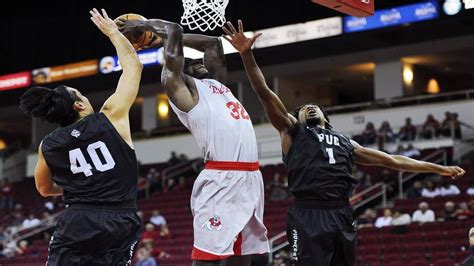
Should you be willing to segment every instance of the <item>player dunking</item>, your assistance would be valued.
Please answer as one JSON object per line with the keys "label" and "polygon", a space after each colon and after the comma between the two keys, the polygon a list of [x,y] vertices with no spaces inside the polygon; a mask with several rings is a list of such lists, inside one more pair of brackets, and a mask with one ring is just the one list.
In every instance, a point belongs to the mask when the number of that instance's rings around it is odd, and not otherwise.
{"label": "player dunking", "polygon": [[295,203],[289,208],[287,222],[287,235],[295,264],[300,266],[355,265],[355,255],[356,231],[353,225],[352,211],[349,204],[349,198],[357,182],[351,175],[353,162],[366,165],[377,165],[399,170],[413,172],[430,172],[455,178],[464,175],[464,170],[456,166],[447,167],[408,158],[403,156],[391,155],[376,150],[365,148],[343,135],[332,130],[328,116],[321,108],[313,104],[307,104],[297,109],[293,114],[289,114],[279,98],[269,88],[262,73],[256,63],[251,50],[251,46],[259,35],[249,38],[245,38],[242,22],[239,20],[239,32],[229,23],[223,30],[229,35],[225,37],[240,53],[248,76],[254,90],[262,102],[269,120],[280,134],[283,153],[283,160],[288,172],[289,189],[295,198]]}
{"label": "player dunking", "polygon": [[100,13],[95,9],[91,12],[91,20],[109,38],[116,49],[123,69],[116,91],[104,104],[99,113],[95,113],[88,99],[76,89],[65,86],[59,86],[54,89],[35,87],[22,94],[20,106],[29,116],[38,117],[53,123],[57,123],[61,126],[45,137],[38,150],[39,157],[35,171],[35,180],[37,189],[42,196],[62,195],[68,207],[60,216],[54,233],[50,241],[47,265],[131,265],[133,249],[141,233],[141,221],[136,212],[136,200],[138,173],[138,164],[131,137],[128,113],[138,93],[142,67],[137,55],[129,41],[119,32],[117,27],[104,10]]}
{"label": "player dunking", "polygon": [[[223,50],[219,38],[201,35],[183,34],[181,25],[161,20],[150,20],[148,21],[127,21],[119,28],[124,32],[139,30],[149,30],[159,34],[166,32],[162,36],[165,41],[165,64],[162,71],[162,82],[165,87],[173,109],[181,121],[192,133],[204,155],[206,166],[195,181],[191,198],[191,207],[194,218],[194,245],[192,253],[193,265],[216,265],[220,264],[241,266],[250,264],[250,256],[244,255],[267,253],[269,249],[266,229],[263,223],[264,191],[263,182],[258,163],[256,138],[251,120],[244,108],[227,87],[222,83],[226,72]],[[183,53],[183,44],[204,52],[204,64],[196,60],[185,60]]]}

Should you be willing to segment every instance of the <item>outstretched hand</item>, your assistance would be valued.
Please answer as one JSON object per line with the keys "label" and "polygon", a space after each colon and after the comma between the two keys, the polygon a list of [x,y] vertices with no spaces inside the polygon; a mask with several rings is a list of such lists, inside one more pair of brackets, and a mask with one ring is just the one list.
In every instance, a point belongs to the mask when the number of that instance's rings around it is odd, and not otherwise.
{"label": "outstretched hand", "polygon": [[445,166],[444,168],[443,166],[443,170],[440,174],[440,175],[445,176],[449,176],[453,179],[455,180],[456,179],[463,176],[465,174],[465,170],[460,167],[456,166]]}
{"label": "outstretched hand", "polygon": [[98,10],[95,8],[93,10],[89,11],[91,15],[91,19],[96,26],[101,30],[101,32],[110,37],[111,34],[118,31],[118,28],[114,21],[109,18],[105,10],[101,8],[102,14],[100,14]]}
{"label": "outstretched hand", "polygon": [[227,22],[227,27],[222,27],[222,30],[229,36],[223,35],[223,36],[226,40],[230,42],[237,51],[242,54],[251,50],[251,48],[256,40],[256,39],[262,35],[262,33],[258,33],[253,36],[254,37],[248,38],[244,35],[244,31],[242,21],[238,19],[238,27],[239,31],[237,31],[234,27],[231,22]]}

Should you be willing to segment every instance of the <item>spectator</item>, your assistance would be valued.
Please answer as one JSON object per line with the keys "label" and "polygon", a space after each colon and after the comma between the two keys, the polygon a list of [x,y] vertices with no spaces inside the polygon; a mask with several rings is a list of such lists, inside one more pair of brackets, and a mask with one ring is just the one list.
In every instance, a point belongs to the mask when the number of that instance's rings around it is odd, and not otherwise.
{"label": "spectator", "polygon": [[179,158],[180,162],[185,162],[189,161],[188,157],[183,153],[179,155]]}
{"label": "spectator", "polygon": [[462,139],[462,136],[461,125],[472,128],[470,126],[463,122],[459,121],[457,113],[453,113],[452,116],[452,126],[454,133],[454,134],[455,139]]}
{"label": "spectator", "polygon": [[416,148],[410,143],[407,147],[403,152],[401,155],[412,158],[418,158],[421,154],[420,150]]}
{"label": "spectator", "polygon": [[153,240],[149,239],[142,241],[144,247],[151,251],[150,252],[152,257],[160,259],[166,257],[170,257],[170,255],[164,251],[160,249],[161,248],[155,246],[155,242]]}
{"label": "spectator", "polygon": [[23,222],[25,218],[24,216],[24,212],[23,208],[21,204],[15,204],[14,209],[12,213],[12,223],[11,221],[10,225],[15,226],[20,226]]}
{"label": "spectator", "polygon": [[415,140],[417,133],[417,131],[416,126],[413,125],[411,121],[411,118],[406,118],[405,122],[406,121],[404,126],[400,128],[399,132],[399,136],[400,140],[405,141],[410,141]]}
{"label": "spectator", "polygon": [[419,205],[419,209],[414,212],[412,218],[412,222],[417,222],[421,224],[429,222],[434,222],[435,220],[435,215],[433,211],[429,209],[429,206],[427,202],[421,202]]}
{"label": "spectator", "polygon": [[281,175],[279,173],[275,173],[273,177],[273,179],[268,186],[270,190],[270,200],[273,201],[280,201],[285,200],[287,199],[289,195],[287,189],[283,184]]}
{"label": "spectator", "polygon": [[380,128],[379,127],[378,136],[385,142],[391,142],[395,141],[396,136],[393,131],[388,121],[383,121]]}
{"label": "spectator", "polygon": [[290,265],[290,256],[286,250],[283,249],[274,255],[274,260],[272,265],[275,266],[285,266]]}
{"label": "spectator", "polygon": [[26,255],[30,253],[30,250],[28,242],[25,240],[21,240],[18,244],[18,245],[15,249],[15,255]]}
{"label": "spectator", "polygon": [[12,257],[14,256],[16,251],[17,251],[17,242],[13,240],[9,240],[11,241],[7,241],[5,245],[4,243],[4,248],[2,253],[3,253],[5,257]]}
{"label": "spectator", "polygon": [[15,190],[13,184],[11,184],[8,178],[4,178],[2,186],[0,186],[0,192],[2,196],[2,204],[1,206],[6,209],[10,209],[14,206],[14,202]]}
{"label": "spectator", "polygon": [[409,199],[413,199],[418,198],[422,196],[422,192],[423,188],[422,183],[419,181],[415,181],[413,187],[409,188],[407,192],[407,198]]}
{"label": "spectator", "polygon": [[136,266],[157,266],[157,263],[154,257],[151,256],[151,250],[145,247],[143,247],[139,249],[137,253],[137,259],[138,259],[135,265]]}
{"label": "spectator", "polygon": [[48,199],[48,200],[44,202],[44,210],[50,213],[52,213],[53,212],[55,208],[54,203],[52,200]]}
{"label": "spectator", "polygon": [[432,181],[428,181],[425,186],[426,187],[422,189],[422,196],[424,197],[433,198],[441,195],[441,191],[437,186],[436,188]]}
{"label": "spectator", "polygon": [[22,227],[25,229],[31,228],[36,226],[40,224],[42,222],[37,218],[33,215],[35,214],[30,213],[27,218],[25,218],[22,224]]}
{"label": "spectator", "polygon": [[392,219],[392,211],[389,209],[385,209],[384,211],[384,215],[380,217],[378,217],[375,223],[375,227],[380,228],[382,227],[391,225]]}
{"label": "spectator", "polygon": [[397,147],[396,152],[395,150],[395,154],[399,155],[403,155],[405,153],[406,149],[403,144],[399,144]]}
{"label": "spectator", "polygon": [[172,236],[167,225],[168,224],[164,224],[160,226],[160,230],[159,234],[160,238],[166,239],[170,239]]}
{"label": "spectator", "polygon": [[474,218],[474,198],[472,201],[471,199],[467,205],[465,202],[463,202],[459,204],[458,215],[458,219],[462,220],[465,219],[470,219]]}
{"label": "spectator", "polygon": [[377,133],[374,125],[372,122],[368,122],[365,129],[362,134],[361,136],[362,140],[362,145],[367,145],[374,144],[376,140],[377,136]]}
{"label": "spectator", "polygon": [[158,210],[153,210],[152,212],[152,216],[150,218],[150,222],[156,226],[160,226],[165,224],[167,223],[165,218],[162,216]]}
{"label": "spectator", "polygon": [[463,220],[471,218],[471,216],[474,216],[474,211],[472,214],[471,211],[469,209],[468,204],[465,202],[461,202],[460,204],[459,202],[459,207],[457,211],[458,213],[458,220]]}
{"label": "spectator", "polygon": [[474,180],[471,180],[470,185],[471,186],[467,189],[466,193],[471,196],[473,196],[474,194]]}
{"label": "spectator", "polygon": [[404,213],[400,210],[396,209],[394,212],[393,218],[391,222],[391,225],[396,226],[407,225],[411,223],[411,218],[409,214],[405,213]]}
{"label": "spectator", "polygon": [[396,185],[397,183],[397,179],[393,172],[392,172],[388,169],[384,168],[380,176],[380,180],[386,185],[387,192],[389,193],[393,193]]}
{"label": "spectator", "polygon": [[155,226],[152,224],[151,223],[147,223],[145,226],[145,229],[142,235],[141,239],[144,240],[149,239],[153,240],[158,238],[159,234],[159,232],[155,230]]}
{"label": "spectator", "polygon": [[180,160],[177,155],[175,151],[172,151],[171,154],[171,156],[169,160],[167,161],[167,165],[170,166],[177,164],[181,161]]}
{"label": "spectator", "polygon": [[451,113],[447,111],[446,113],[445,111],[445,117],[441,124],[441,131],[442,135],[447,137],[451,136],[452,115]]}
{"label": "spectator", "polygon": [[172,178],[171,178],[167,180],[166,189],[165,187],[164,192],[170,192],[175,190],[176,186],[176,181]]}
{"label": "spectator", "polygon": [[146,178],[148,181],[150,185],[152,190],[161,190],[161,180],[159,172],[154,168],[152,166],[152,169],[151,167],[146,175]]}
{"label": "spectator", "polygon": [[458,187],[445,181],[444,181],[441,188],[441,196],[446,196],[459,195],[460,193],[460,191]]}
{"label": "spectator", "polygon": [[186,178],[184,176],[180,176],[178,179],[178,185],[177,183],[175,191],[176,190],[182,190],[186,188]]}
{"label": "spectator", "polygon": [[442,217],[438,218],[439,221],[451,221],[458,220],[457,215],[458,217],[458,213],[455,207],[455,206],[454,202],[450,201],[447,201],[445,204]]}
{"label": "spectator", "polygon": [[440,125],[438,121],[434,118],[432,114],[428,114],[427,118],[422,127],[422,131],[420,133],[421,136],[426,139],[430,139],[434,137],[434,136],[438,137],[440,134]]}

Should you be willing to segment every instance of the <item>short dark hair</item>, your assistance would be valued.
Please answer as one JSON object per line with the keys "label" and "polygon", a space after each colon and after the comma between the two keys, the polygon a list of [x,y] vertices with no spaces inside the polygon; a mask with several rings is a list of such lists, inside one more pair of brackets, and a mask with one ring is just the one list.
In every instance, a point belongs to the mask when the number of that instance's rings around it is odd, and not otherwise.
{"label": "short dark hair", "polygon": [[24,93],[20,98],[20,107],[25,114],[31,117],[37,117],[52,123],[57,123],[62,126],[66,126],[76,122],[79,118],[79,113],[73,107],[75,101],[81,101],[74,91],[68,90],[66,86],[60,85],[54,89],[38,86],[31,88]]}
{"label": "short dark hair", "polygon": [[320,106],[316,104],[312,103],[307,103],[309,104],[305,104],[298,107],[293,111],[292,115],[298,120],[299,116],[299,113],[302,108],[308,105],[315,105],[319,107],[319,108],[322,112],[324,116],[325,121],[324,125],[326,129],[332,129],[332,124],[331,126],[330,121],[328,113]]}

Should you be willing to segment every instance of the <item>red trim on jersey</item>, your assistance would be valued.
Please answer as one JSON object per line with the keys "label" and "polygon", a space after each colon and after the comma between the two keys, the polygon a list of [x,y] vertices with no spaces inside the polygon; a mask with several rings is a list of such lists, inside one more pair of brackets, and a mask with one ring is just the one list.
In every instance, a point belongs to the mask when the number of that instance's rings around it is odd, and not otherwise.
{"label": "red trim on jersey", "polygon": [[234,250],[234,255],[242,255],[242,233],[239,233],[237,239],[234,243],[233,252]]}
{"label": "red trim on jersey", "polygon": [[242,254],[242,242],[243,238],[241,233],[239,233],[235,242],[234,241],[233,249],[234,255],[223,255],[225,256],[212,254],[201,250],[195,247],[193,247],[191,257],[192,260],[223,260],[231,256],[238,255],[236,256],[241,256]]}
{"label": "red trim on jersey", "polygon": [[192,260],[223,260],[231,256],[233,255],[227,255],[223,256],[211,254],[201,250],[195,247],[193,247],[191,257]]}
{"label": "red trim on jersey", "polygon": [[205,169],[218,170],[225,170],[244,171],[254,171],[259,170],[259,162],[236,162],[216,161],[208,161],[205,166]]}

